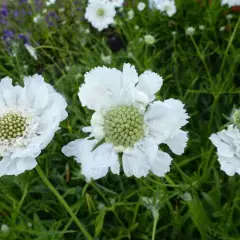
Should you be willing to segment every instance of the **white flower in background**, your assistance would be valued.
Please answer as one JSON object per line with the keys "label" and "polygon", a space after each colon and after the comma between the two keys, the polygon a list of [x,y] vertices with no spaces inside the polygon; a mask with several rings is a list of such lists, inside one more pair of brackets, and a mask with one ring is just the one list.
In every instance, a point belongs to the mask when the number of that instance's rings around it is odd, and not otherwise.
{"label": "white flower in background", "polygon": [[33,76],[24,78],[24,87],[12,85],[12,81],[9,77],[3,78],[0,82],[0,156],[2,159],[0,162],[0,176],[7,175],[17,175],[22,173],[27,170],[33,169],[37,164],[36,159],[40,154],[42,149],[43,149],[47,146],[54,136],[55,132],[59,129],[59,123],[67,117],[67,113],[65,109],[67,105],[65,99],[60,94],[56,92],[52,86],[44,82],[44,80],[41,76],[37,74]]}
{"label": "white flower in background", "polygon": [[122,7],[124,3],[124,0],[110,0],[110,2],[114,4],[115,7]]}
{"label": "white flower in background", "polygon": [[91,2],[90,0],[86,9],[85,16],[85,17],[92,25],[95,28],[99,30],[97,31],[103,31],[101,30],[106,29],[109,25],[114,23],[114,18],[116,14],[115,7],[111,2],[104,0],[91,0]]}
{"label": "white flower in background", "polygon": [[137,7],[139,11],[143,11],[145,9],[146,5],[144,2],[139,2]]}
{"label": "white flower in background", "polygon": [[232,14],[227,14],[226,17],[227,20],[231,20],[233,18]]}
{"label": "white flower in background", "polygon": [[155,39],[154,36],[150,35],[145,35],[144,38],[145,43],[149,45],[153,45],[155,43]]}
{"label": "white flower in background", "polygon": [[44,14],[46,14],[47,13],[47,9],[45,9],[41,12]]}
{"label": "white flower in background", "polygon": [[177,32],[176,31],[172,31],[171,35],[172,33],[172,36],[176,36]]}
{"label": "white flower in background", "polygon": [[46,6],[49,6],[55,3],[57,1],[55,0],[49,0],[47,1],[46,2]]}
{"label": "white flower in background", "polygon": [[134,28],[135,30],[139,30],[141,28],[137,25],[135,25]]}
{"label": "white flower in background", "polygon": [[227,175],[232,176],[236,173],[240,174],[240,131],[238,127],[233,124],[229,125],[227,129],[221,131],[216,134],[211,134],[210,139],[212,142],[217,148],[218,161],[219,161],[221,168]]}
{"label": "white flower in background", "polygon": [[106,56],[103,54],[101,54],[101,58],[104,64],[110,65],[112,61],[112,59],[111,55]]}
{"label": "white flower in background", "polygon": [[37,15],[33,17],[33,21],[36,23],[37,23],[41,20],[41,16],[39,15]]}
{"label": "white flower in background", "polygon": [[90,29],[86,28],[84,32],[87,34],[91,33],[90,32]]}
{"label": "white flower in background", "polygon": [[176,12],[176,6],[174,1],[172,0],[160,0],[162,1],[158,1],[157,5],[156,3],[156,8],[162,12],[166,13],[169,17],[172,17]]}
{"label": "white flower in background", "polygon": [[195,33],[195,28],[193,27],[190,27],[186,28],[186,32],[185,30],[186,35],[191,36]]}
{"label": "white flower in background", "polygon": [[8,225],[4,224],[2,224],[1,227],[1,232],[4,233],[9,233],[10,229]]}
{"label": "white flower in background", "polygon": [[203,31],[204,29],[205,31],[205,26],[203,25],[199,25],[199,30]]}
{"label": "white flower in background", "polygon": [[[154,101],[156,92],[161,88],[163,81],[162,77],[155,73],[150,71],[146,71],[138,77],[135,67],[128,64],[124,64],[122,72],[114,68],[98,67],[85,74],[85,83],[80,87],[78,95],[83,106],[95,111],[91,120],[91,126],[83,129],[84,132],[91,132],[89,138],[75,140],[61,149],[67,157],[74,156],[77,162],[82,164],[81,171],[88,181],[91,179],[98,179],[105,176],[110,168],[113,173],[119,174],[120,170],[120,155],[117,153],[122,153],[122,165],[126,176],[144,177],[151,171],[156,175],[162,177],[170,170],[170,166],[172,159],[170,155],[158,149],[158,145],[162,143],[166,143],[174,153],[180,155],[184,152],[188,139],[187,132],[180,130],[187,122],[188,116],[181,101],[174,99],[168,99],[164,101]],[[98,146],[95,145],[98,143],[103,143]]]}
{"label": "white flower in background", "polygon": [[30,55],[36,60],[39,58],[37,57],[35,48],[34,48],[31,46],[27,44],[24,45]]}
{"label": "white flower in background", "polygon": [[225,5],[226,4],[230,7],[236,6],[240,6],[240,0],[222,0],[222,3],[220,4]]}
{"label": "white flower in background", "polygon": [[192,196],[189,192],[185,192],[185,193],[181,195],[181,198],[185,201],[192,201]]}
{"label": "white flower in background", "polygon": [[219,29],[220,32],[222,32],[226,30],[226,27],[225,26],[221,26]]}
{"label": "white flower in background", "polygon": [[133,19],[134,15],[134,11],[133,10],[129,10],[127,13],[128,17],[129,20]]}
{"label": "white flower in background", "polygon": [[65,10],[65,8],[60,8],[59,11],[61,13],[63,13]]}

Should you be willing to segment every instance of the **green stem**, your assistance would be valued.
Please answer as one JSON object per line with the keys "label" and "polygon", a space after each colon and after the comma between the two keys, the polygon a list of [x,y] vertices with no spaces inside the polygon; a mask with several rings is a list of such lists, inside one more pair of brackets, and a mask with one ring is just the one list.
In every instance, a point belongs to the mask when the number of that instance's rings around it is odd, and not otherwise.
{"label": "green stem", "polygon": [[224,53],[224,56],[220,71],[220,76],[222,76],[222,72],[225,65],[226,58],[229,50],[235,37],[237,31],[239,27],[240,21],[240,16],[238,20],[238,21],[232,34],[228,43],[228,45]]}
{"label": "green stem", "polygon": [[50,182],[47,177],[46,177],[44,173],[39,165],[37,165],[36,170],[38,174],[44,183],[52,192],[57,198],[59,201],[70,215],[75,222],[78,226],[82,232],[88,240],[94,240],[79,220],[74,213],[67,203],[64,199]]}
{"label": "green stem", "polygon": [[154,216],[153,215],[154,219],[152,232],[152,236],[151,240],[155,240],[156,231],[157,223],[159,218],[159,214],[157,213],[153,214]]}

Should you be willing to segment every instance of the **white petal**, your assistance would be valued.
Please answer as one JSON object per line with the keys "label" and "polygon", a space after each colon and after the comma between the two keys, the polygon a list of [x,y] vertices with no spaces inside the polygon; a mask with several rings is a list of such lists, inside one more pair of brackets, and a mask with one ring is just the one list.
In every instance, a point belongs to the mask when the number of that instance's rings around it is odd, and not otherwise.
{"label": "white petal", "polygon": [[104,67],[98,67],[85,74],[85,83],[80,87],[78,95],[83,106],[87,106],[89,109],[96,110],[107,109],[114,105],[115,105],[119,102],[120,94],[122,74],[119,70],[115,69],[111,69]]}
{"label": "white petal", "polygon": [[113,173],[119,174],[120,168],[118,157],[117,153],[115,152],[112,144],[106,143],[102,144],[93,151],[92,150],[96,143],[96,140],[90,140],[85,139],[81,140],[76,140],[70,143],[61,150],[67,156],[75,156],[78,162],[82,163],[82,173],[86,178],[87,180],[94,179],[98,179],[105,176],[110,168]]}
{"label": "white petal", "polygon": [[226,157],[219,156],[219,158],[218,159],[221,167],[221,171],[222,169],[227,175],[232,176],[236,173],[240,174],[240,158],[235,156],[230,158]]}
{"label": "white petal", "polygon": [[30,170],[36,167],[37,163],[36,159],[32,158],[28,158],[30,157],[26,158],[21,158],[17,159],[16,164],[17,168],[19,172],[23,172],[27,170]]}
{"label": "white petal", "polygon": [[104,119],[103,115],[99,112],[95,112],[92,116],[91,121],[91,126],[102,125],[104,124]]}
{"label": "white petal", "polygon": [[131,65],[128,63],[123,65],[123,84],[135,85],[138,81],[138,75],[135,67]]}
{"label": "white petal", "polygon": [[183,126],[187,123],[188,116],[181,101],[173,99],[168,99],[163,102],[159,101],[156,101],[151,104],[148,108],[146,114],[145,112],[144,118],[149,130],[149,134],[153,137],[158,144],[163,143],[165,143],[170,138]]}
{"label": "white petal", "polygon": [[151,171],[156,175],[160,177],[163,177],[166,173],[170,171],[170,166],[172,159],[167,153],[160,151],[158,151],[156,157],[154,159],[151,163]]}
{"label": "white petal", "polygon": [[0,93],[2,100],[0,101],[2,106],[3,105],[4,105],[8,107],[16,107],[17,103],[17,94],[15,89],[13,85],[12,84],[12,79],[8,77],[4,77],[0,82]]}
{"label": "white petal", "polygon": [[179,130],[164,142],[169,146],[173,153],[180,155],[184,153],[184,150],[187,144],[188,139],[188,135],[187,132],[181,131],[183,130]]}
{"label": "white petal", "polygon": [[136,87],[139,91],[143,92],[148,96],[149,102],[153,101],[155,97],[155,95],[154,94],[159,91],[161,87],[163,82],[163,78],[156,73],[149,71],[145,71],[144,73],[140,75],[138,84]]}
{"label": "white petal", "polygon": [[7,157],[3,157],[3,158],[0,162],[0,177],[6,175],[7,170],[7,166],[9,163],[9,158]]}
{"label": "white petal", "polygon": [[31,107],[37,111],[39,111],[47,106],[49,100],[48,89],[47,85],[44,81],[43,77],[39,75],[36,74],[31,77],[25,77],[24,79],[24,83],[25,87],[24,88],[26,92],[27,98],[28,96],[28,101]]}
{"label": "white petal", "polygon": [[[209,138],[212,142],[217,148],[218,154],[225,157],[233,157],[235,152],[235,150],[234,146],[229,144],[230,143],[221,140],[219,133],[217,134],[212,134]],[[224,130],[223,130],[222,133],[226,131]]]}
{"label": "white petal", "polygon": [[132,151],[124,151],[122,160],[123,164],[123,170],[127,177],[134,175],[135,177],[139,178],[147,175],[150,169],[150,163],[156,156],[158,148],[156,144],[153,139],[149,138],[145,138],[145,139],[141,141],[136,144],[135,145]]}
{"label": "white petal", "polygon": [[96,138],[94,139],[101,140],[105,137],[105,135],[103,127],[99,126],[95,126],[97,127],[93,127],[92,130],[92,135]]}

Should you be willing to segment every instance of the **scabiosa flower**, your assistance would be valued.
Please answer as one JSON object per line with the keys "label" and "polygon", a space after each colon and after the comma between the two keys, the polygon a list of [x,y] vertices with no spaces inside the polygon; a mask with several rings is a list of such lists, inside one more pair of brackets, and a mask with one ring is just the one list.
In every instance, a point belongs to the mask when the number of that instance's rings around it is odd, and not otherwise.
{"label": "scabiosa flower", "polygon": [[133,10],[129,10],[127,13],[128,17],[129,20],[133,19],[134,15],[134,11]]}
{"label": "scabiosa flower", "polygon": [[144,38],[145,43],[149,45],[153,45],[155,43],[155,39],[154,36],[150,35],[145,35]]}
{"label": "scabiosa flower", "polygon": [[7,175],[17,175],[22,173],[27,170],[33,169],[37,164],[36,159],[40,154],[42,149],[44,149],[52,139],[55,133],[59,128],[59,123],[67,117],[67,113],[65,109],[67,105],[63,97],[55,91],[53,87],[43,81],[45,80],[41,76],[37,74],[33,76],[24,78],[24,87],[12,85],[12,79],[6,77],[0,81],[0,155],[2,159],[0,162],[0,176]]}
{"label": "scabiosa flower", "polygon": [[138,75],[135,68],[129,64],[124,64],[122,72],[114,68],[98,67],[85,74],[85,82],[80,88],[78,95],[83,106],[95,111],[91,120],[91,126],[83,129],[84,132],[91,132],[89,138],[76,140],[66,145],[62,150],[67,157],[74,156],[77,162],[81,163],[82,169],[82,173],[87,180],[94,179],[98,179],[106,175],[109,167],[114,174],[119,174],[120,170],[120,164],[119,159],[122,158],[122,166],[127,177],[131,176],[140,177],[145,176],[151,171],[158,176],[164,176],[170,169],[170,165],[172,158],[166,153],[158,149],[158,145],[162,143],[167,144],[174,153],[179,155],[183,153],[188,139],[187,133],[180,129],[187,123],[188,116],[181,101],[174,99],[168,99],[164,101],[154,101],[156,92],[161,88],[163,80],[158,74],[150,71],[146,71],[138,77]]}
{"label": "scabiosa flower", "polygon": [[106,0],[91,0],[88,4],[87,9],[86,7],[85,17],[92,25],[95,28],[99,30],[97,31],[103,31],[101,30],[106,29],[109,25],[114,23],[114,18],[116,14],[114,4]]}
{"label": "scabiosa flower", "polygon": [[240,0],[222,0],[221,4],[224,5],[226,4],[227,5],[230,7],[236,6],[240,6]]}
{"label": "scabiosa flower", "polygon": [[169,17],[172,17],[176,12],[176,6],[174,1],[172,0],[165,0],[158,2],[156,6],[156,8],[162,12],[166,13]]}
{"label": "scabiosa flower", "polygon": [[187,29],[186,27],[185,33],[186,35],[191,36],[195,33],[195,28],[193,27],[188,27]]}
{"label": "scabiosa flower", "polygon": [[124,0],[110,0],[110,2],[114,4],[114,6],[118,8],[118,7],[122,7],[124,3]]}
{"label": "scabiosa flower", "polygon": [[24,44],[25,47],[29,54],[36,60],[38,59],[35,48],[34,49],[31,45],[27,44]]}
{"label": "scabiosa flower", "polygon": [[143,11],[145,9],[146,5],[144,2],[139,2],[137,7],[139,11]]}

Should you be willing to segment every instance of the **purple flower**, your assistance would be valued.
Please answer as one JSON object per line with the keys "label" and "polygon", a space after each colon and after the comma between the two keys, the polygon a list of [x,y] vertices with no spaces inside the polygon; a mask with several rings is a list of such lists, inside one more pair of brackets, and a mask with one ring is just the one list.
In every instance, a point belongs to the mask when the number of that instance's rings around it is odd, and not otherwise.
{"label": "purple flower", "polygon": [[5,29],[3,31],[2,39],[7,47],[8,46],[10,45],[13,38],[14,38],[14,34],[11,30]]}
{"label": "purple flower", "polygon": [[1,8],[0,14],[4,16],[8,16],[8,11],[7,6],[8,5],[4,4],[2,6],[2,10]]}
{"label": "purple flower", "polygon": [[23,41],[23,44],[29,44],[29,41],[28,36],[27,36],[24,34],[20,34],[19,33],[18,38]]}

